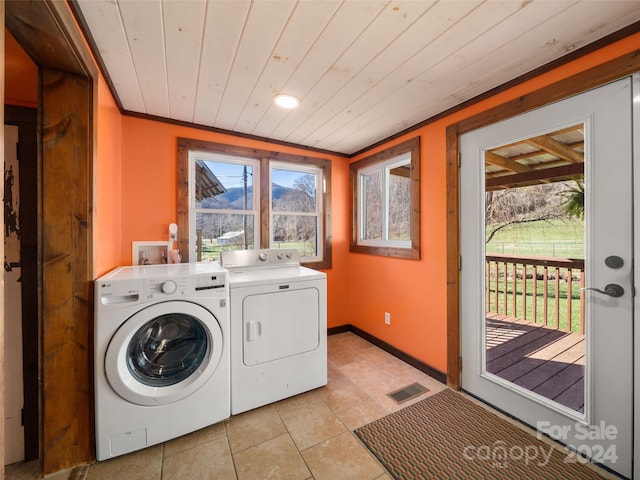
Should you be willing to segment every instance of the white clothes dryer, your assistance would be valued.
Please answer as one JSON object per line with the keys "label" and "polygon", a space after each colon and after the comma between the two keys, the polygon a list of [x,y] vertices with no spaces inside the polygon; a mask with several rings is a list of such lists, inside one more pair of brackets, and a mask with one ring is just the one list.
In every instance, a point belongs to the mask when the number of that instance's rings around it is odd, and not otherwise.
{"label": "white clothes dryer", "polygon": [[298,252],[294,249],[222,251],[221,264],[228,269],[230,304],[231,338],[231,413],[235,415],[327,384],[327,315],[326,274],[300,265]]}
{"label": "white clothes dryer", "polygon": [[183,264],[120,267],[95,281],[95,402],[96,456],[98,460],[104,460],[166,441],[216,423],[230,417],[230,355],[227,272],[215,263]]}

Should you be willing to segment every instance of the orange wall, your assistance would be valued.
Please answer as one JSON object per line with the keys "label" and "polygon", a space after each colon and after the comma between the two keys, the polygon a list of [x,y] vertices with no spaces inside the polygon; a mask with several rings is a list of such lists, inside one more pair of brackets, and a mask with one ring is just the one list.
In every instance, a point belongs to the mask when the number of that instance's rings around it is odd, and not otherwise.
{"label": "orange wall", "polygon": [[96,125],[96,157],[94,161],[94,203],[93,208],[94,220],[93,243],[94,275],[96,278],[122,263],[122,256],[120,247],[122,235],[122,190],[121,186],[122,178],[122,117],[103,77],[100,75],[98,85]]}
{"label": "orange wall", "polygon": [[201,130],[127,116],[122,118],[122,181],[120,194],[122,201],[122,229],[119,264],[131,264],[131,241],[163,241],[168,239],[168,224],[177,222],[177,138],[182,137],[251,147],[329,159],[332,163],[332,194],[333,268],[328,271],[328,321],[330,327],[350,323],[346,313],[348,235],[346,206],[348,202],[348,160],[340,157],[320,154],[301,149],[287,147]]}
{"label": "orange wall", "polygon": [[[349,255],[348,271],[349,285],[347,304],[350,323],[437,369],[446,373],[446,313],[446,204],[446,170],[446,127],[463,119],[607,61],[623,54],[636,50],[640,44],[640,33],[616,43],[447,117],[353,159],[355,161],[394,144],[419,135],[421,139],[421,260],[417,261],[394,259],[355,253]],[[391,313],[391,326],[384,325],[384,311]]]}

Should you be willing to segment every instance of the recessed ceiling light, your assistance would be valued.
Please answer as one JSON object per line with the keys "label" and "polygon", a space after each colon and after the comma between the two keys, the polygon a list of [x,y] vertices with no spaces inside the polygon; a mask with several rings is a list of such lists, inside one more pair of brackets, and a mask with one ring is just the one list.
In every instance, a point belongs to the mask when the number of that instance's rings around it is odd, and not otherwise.
{"label": "recessed ceiling light", "polygon": [[291,95],[282,94],[275,97],[275,101],[277,105],[283,108],[291,109],[297,107],[300,101],[295,97]]}

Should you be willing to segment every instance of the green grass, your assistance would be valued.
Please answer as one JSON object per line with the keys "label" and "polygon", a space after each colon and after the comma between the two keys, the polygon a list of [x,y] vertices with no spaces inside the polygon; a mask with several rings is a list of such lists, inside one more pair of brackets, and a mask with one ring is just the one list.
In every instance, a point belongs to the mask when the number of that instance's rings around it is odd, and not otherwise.
{"label": "green grass", "polygon": [[[511,225],[499,231],[486,246],[487,253],[552,257],[565,258],[584,258],[584,222],[576,219],[555,219],[557,220],[541,221]],[[487,227],[487,232],[491,232],[491,227]]]}

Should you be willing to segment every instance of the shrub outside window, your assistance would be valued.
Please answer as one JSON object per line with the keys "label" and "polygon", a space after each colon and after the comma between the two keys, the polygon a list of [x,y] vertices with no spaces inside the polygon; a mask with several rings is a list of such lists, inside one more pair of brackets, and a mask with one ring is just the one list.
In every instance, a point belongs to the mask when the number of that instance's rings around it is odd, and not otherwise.
{"label": "shrub outside window", "polygon": [[419,243],[420,223],[419,208],[419,138],[416,138],[354,163],[350,167],[353,190],[352,212],[353,216],[352,229],[351,251],[397,257],[416,259],[420,258]]}

